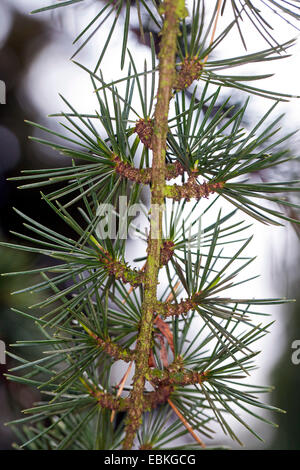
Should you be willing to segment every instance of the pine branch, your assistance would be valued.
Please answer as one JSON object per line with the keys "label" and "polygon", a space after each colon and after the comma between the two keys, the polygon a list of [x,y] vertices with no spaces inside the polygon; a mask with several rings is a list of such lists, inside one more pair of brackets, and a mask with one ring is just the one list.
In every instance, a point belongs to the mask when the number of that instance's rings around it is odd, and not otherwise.
{"label": "pine branch", "polygon": [[[227,291],[255,278],[240,278],[254,258],[243,253],[252,239],[246,234],[250,224],[234,219],[240,211],[260,222],[280,225],[277,219],[299,222],[296,212],[300,205],[285,198],[286,194],[299,192],[299,181],[257,183],[247,176],[296,159],[281,147],[292,134],[276,139],[280,117],[266,124],[273,106],[251,130],[242,128],[248,100],[239,107],[220,99],[221,86],[284,101],[290,95],[260,89],[243,83],[270,76],[219,75],[222,69],[282,58],[295,41],[275,45],[264,15],[250,2],[228,1],[234,19],[221,30],[226,1],[216,0],[210,16],[205,16],[204,1],[194,1],[190,16],[183,0],[166,0],[158,6],[157,2],[108,0],[74,42],[82,41],[75,55],[89,42],[100,26],[110,19],[111,29],[93,70],[77,63],[89,76],[99,107],[94,113],[80,113],[62,96],[67,111],[55,115],[63,118],[63,133],[32,123],[39,132],[50,134],[50,140],[34,136],[35,141],[71,158],[72,164],[68,167],[26,171],[14,180],[24,181],[20,189],[52,187],[42,199],[74,235],[60,233],[16,210],[23,221],[25,233],[12,233],[26,242],[21,244],[2,242],[3,247],[40,254],[51,259],[48,265],[6,274],[33,277],[32,285],[19,289],[15,294],[39,293],[33,311],[13,311],[36,325],[42,338],[16,342],[15,347],[43,348],[43,355],[31,361],[9,352],[16,364],[7,375],[9,379],[40,390],[44,399],[24,412],[24,416],[12,423],[27,449],[133,449],[168,449],[176,439],[188,434],[193,443],[176,447],[180,449],[206,448],[203,440],[212,439],[215,423],[233,439],[241,443],[228,418],[232,417],[260,440],[256,432],[243,416],[247,413],[267,423],[260,410],[282,411],[263,402],[258,395],[270,392],[270,387],[245,384],[243,380],[255,367],[255,343],[267,334],[272,323],[263,324],[261,307],[290,302],[286,299],[232,298]],[[238,57],[213,59],[213,52],[237,25],[242,42],[246,45],[240,22],[247,15],[270,45],[268,49]],[[151,196],[150,210],[142,208],[151,229],[137,230],[139,239],[145,243],[145,253],[137,253],[134,267],[127,262],[124,231],[134,226],[133,216],[119,212],[122,197],[128,199],[129,209],[140,201],[145,185]],[[99,69],[117,25],[122,21],[121,70],[128,59],[128,74],[107,83]],[[140,33],[151,48],[151,65],[139,70],[134,55],[127,48],[133,9],[139,18]],[[294,1],[262,0],[263,4],[285,19],[299,20],[299,9]],[[99,228],[100,221],[111,222],[105,216],[108,205],[115,220],[115,233],[105,237]],[[111,383],[111,368],[119,360],[128,367],[121,380]],[[40,8],[37,12],[75,5],[80,0],[71,0]],[[222,198],[234,205],[234,210],[224,215],[218,205]],[[161,273],[167,284],[158,289]],[[145,30],[141,23],[144,16],[150,22]],[[133,367],[134,373],[131,384],[127,380]],[[219,86],[211,92],[210,84]]]}

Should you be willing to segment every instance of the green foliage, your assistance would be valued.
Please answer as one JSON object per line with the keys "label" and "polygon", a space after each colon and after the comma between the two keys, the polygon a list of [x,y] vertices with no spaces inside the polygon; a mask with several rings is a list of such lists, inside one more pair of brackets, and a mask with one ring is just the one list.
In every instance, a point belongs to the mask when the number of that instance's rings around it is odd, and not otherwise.
{"label": "green foliage", "polygon": [[[270,391],[270,387],[251,385],[243,381],[255,367],[254,360],[258,353],[252,346],[266,334],[271,323],[264,323],[264,306],[285,303],[286,299],[231,298],[230,289],[250,280],[242,275],[254,258],[244,254],[251,240],[248,235],[249,223],[235,218],[242,212],[262,223],[280,225],[286,220],[296,222],[284,209],[300,207],[286,198],[286,194],[299,191],[299,181],[258,183],[252,175],[294,159],[281,145],[293,134],[275,139],[281,117],[271,120],[270,116],[278,101],[288,99],[291,95],[261,89],[245,83],[270,76],[220,75],[221,70],[257,62],[283,59],[295,40],[279,45],[269,33],[270,26],[252,2],[227,1],[217,2],[210,17],[206,16],[205,1],[194,1],[190,16],[181,15],[176,61],[177,75],[185,57],[196,57],[203,68],[191,90],[173,90],[174,111],[167,118],[166,163],[180,169],[181,184],[186,190],[186,197],[179,201],[166,199],[162,240],[170,244],[172,252],[166,263],[161,262],[161,272],[167,281],[153,301],[153,317],[164,312],[153,325],[152,343],[147,346],[153,362],[146,372],[149,385],[142,394],[143,421],[136,434],[136,445],[141,448],[170,449],[174,441],[185,436],[189,444],[176,444],[179,449],[199,448],[201,441],[195,443],[183,421],[208,442],[213,436],[215,423],[235,441],[242,443],[227,416],[232,417],[261,440],[244,416],[248,414],[267,423],[262,411],[278,409],[263,402],[258,396]],[[50,265],[5,275],[40,276],[39,281],[14,293],[44,295],[27,311],[14,311],[36,325],[44,339],[16,342],[15,347],[43,348],[44,354],[38,360],[27,360],[13,352],[9,353],[16,363],[8,375],[10,379],[39,389],[44,399],[12,423],[21,442],[20,447],[31,449],[121,449],[126,433],[124,417],[131,406],[132,391],[138,378],[127,381],[120,398],[114,377],[115,364],[136,362],[144,317],[146,287],[142,262],[150,263],[148,232],[139,230],[140,240],[146,248],[136,255],[135,267],[129,266],[126,242],[117,230],[116,239],[102,238],[97,228],[103,216],[99,205],[112,204],[119,229],[122,221],[118,214],[120,196],[127,196],[129,208],[140,201],[146,186],[130,176],[130,170],[151,170],[152,151],[142,143],[135,130],[135,122],[142,118],[151,123],[155,118],[156,87],[160,72],[153,37],[149,35],[152,62],[141,70],[127,46],[132,12],[138,15],[142,37],[145,16],[158,30],[162,29],[166,13],[155,2],[110,0],[102,4],[99,13],[74,41],[84,40],[74,56],[109,18],[113,23],[94,70],[77,63],[89,76],[99,105],[95,114],[81,114],[62,96],[69,112],[57,114],[62,119],[63,133],[29,122],[51,138],[33,137],[36,142],[50,147],[71,158],[69,167],[27,171],[13,180],[22,181],[21,189],[43,188],[42,198],[74,233],[68,237],[16,210],[24,221],[25,233],[15,233],[25,244],[1,243],[5,247],[48,256]],[[266,50],[237,57],[212,60],[212,54],[234,27],[239,27],[242,43],[246,45],[241,26],[243,15],[249,16],[270,46]],[[270,109],[251,130],[242,127],[248,101],[238,108],[230,104],[230,98],[222,102],[219,95],[223,86],[275,100]],[[122,22],[121,70],[128,61],[128,75],[113,82],[105,82],[104,71],[99,69],[118,22]],[[259,1],[289,21],[289,16],[299,21],[299,8],[294,1]],[[215,39],[210,40],[221,7],[232,8],[233,19]],[[201,187],[210,201],[199,209],[199,200],[189,203],[191,184]],[[37,12],[84,2],[73,0],[41,8]],[[232,212],[225,213],[218,208],[223,198],[234,206]],[[116,170],[116,156],[129,170],[126,174]],[[150,225],[154,213],[146,208],[144,213]],[[175,419],[174,406],[179,413]],[[126,227],[133,221],[129,217]]]}

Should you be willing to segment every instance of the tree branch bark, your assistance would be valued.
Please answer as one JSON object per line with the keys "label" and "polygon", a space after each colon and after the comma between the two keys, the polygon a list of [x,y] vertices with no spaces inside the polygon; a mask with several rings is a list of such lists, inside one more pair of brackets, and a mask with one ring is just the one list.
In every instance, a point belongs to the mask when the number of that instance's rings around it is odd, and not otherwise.
{"label": "tree branch bark", "polygon": [[164,195],[166,164],[165,164],[169,106],[176,71],[175,66],[175,60],[177,44],[177,37],[179,29],[178,23],[184,9],[184,0],[166,0],[163,4],[164,21],[161,36],[161,49],[159,55],[159,82],[156,107],[154,116],[152,145],[153,151],[152,174],[151,203],[151,225],[147,251],[148,255],[144,283],[144,299],[142,307],[142,314],[141,325],[136,348],[135,374],[133,380],[133,387],[130,396],[130,406],[126,419],[125,438],[123,444],[123,449],[131,449],[138,429],[141,425],[144,406],[144,397],[145,377],[148,370],[148,360],[151,348],[154,317],[157,300],[157,292],[158,276],[160,268],[160,256],[162,245],[162,210],[164,203]]}

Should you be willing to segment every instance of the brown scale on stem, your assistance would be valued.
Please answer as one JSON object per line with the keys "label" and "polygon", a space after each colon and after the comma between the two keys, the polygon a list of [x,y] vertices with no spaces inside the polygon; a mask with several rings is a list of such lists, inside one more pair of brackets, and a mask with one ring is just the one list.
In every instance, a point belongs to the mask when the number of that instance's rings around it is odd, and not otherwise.
{"label": "brown scale on stem", "polygon": [[189,178],[187,182],[182,185],[172,184],[174,185],[166,185],[165,188],[164,193],[166,197],[171,198],[177,201],[184,199],[188,201],[193,198],[198,199],[204,198],[208,198],[210,194],[212,194],[224,187],[224,182],[205,182],[201,184],[198,183],[196,175],[192,174]]}

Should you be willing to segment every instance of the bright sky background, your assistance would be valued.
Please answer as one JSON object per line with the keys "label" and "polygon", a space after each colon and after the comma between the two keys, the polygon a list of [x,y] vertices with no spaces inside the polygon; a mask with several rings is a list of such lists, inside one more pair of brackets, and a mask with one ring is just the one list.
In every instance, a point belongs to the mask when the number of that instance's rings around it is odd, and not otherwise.
{"label": "bright sky background", "polygon": [[[53,23],[53,39],[49,46],[45,47],[27,72],[20,95],[20,99],[33,103],[44,117],[46,125],[53,128],[56,124],[54,120],[46,119],[46,115],[66,109],[57,94],[62,93],[79,111],[93,113],[97,106],[88,75],[69,60],[75,50],[71,42],[99,9],[90,2],[88,8],[79,5],[75,8],[61,9],[60,15],[51,13],[43,14],[37,18]],[[279,228],[267,227],[254,222],[249,234],[254,233],[254,239],[247,252],[257,254],[257,259],[248,271],[249,276],[261,273],[260,278],[240,287],[235,295],[249,297],[277,297],[289,295],[287,291],[288,279],[285,285],[279,286],[275,275],[281,262],[283,252],[292,263],[293,257],[293,248],[296,238],[292,230],[285,231]],[[300,95],[299,65],[300,53],[300,41],[292,50],[293,57],[279,61],[233,69],[232,73],[262,73],[276,72],[276,76],[268,80],[266,88]],[[280,344],[282,344],[284,322],[287,314],[283,308],[277,307],[271,310],[276,322],[271,334],[260,344],[263,354],[257,359],[261,369],[251,377],[253,382],[268,383],[268,374],[280,354]],[[126,67],[120,72],[120,47],[122,35],[118,30],[113,36],[110,52],[106,54],[101,66],[107,81],[126,75]],[[100,32],[91,43],[76,59],[88,67],[93,67],[109,31],[109,23],[100,30]],[[281,103],[275,113],[287,113],[282,125],[289,131],[300,127],[299,101],[293,100],[289,103]],[[235,31],[218,51],[219,56],[233,57],[245,53]],[[272,101],[253,97],[250,99],[249,116],[253,123],[270,107]],[[150,63],[150,53],[149,48],[137,43],[134,37],[129,36],[128,46],[134,53],[135,60],[143,66],[144,58]],[[31,10],[52,2],[37,0],[9,0],[21,13],[27,13]],[[5,7],[0,5],[0,46],[9,29],[10,16]],[[245,23],[250,53],[267,47]],[[281,21],[275,37],[280,42],[296,36],[297,31],[284,27]],[[299,149],[300,137],[296,137],[288,144],[295,152]],[[221,31],[226,18],[221,18],[217,31]],[[248,445],[253,445],[257,442],[249,438]],[[225,89],[224,94],[229,95],[231,90]],[[273,18],[273,24],[278,23],[278,18]],[[257,82],[260,86],[264,87],[265,84]],[[225,210],[230,206],[224,204]]]}

